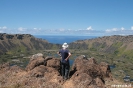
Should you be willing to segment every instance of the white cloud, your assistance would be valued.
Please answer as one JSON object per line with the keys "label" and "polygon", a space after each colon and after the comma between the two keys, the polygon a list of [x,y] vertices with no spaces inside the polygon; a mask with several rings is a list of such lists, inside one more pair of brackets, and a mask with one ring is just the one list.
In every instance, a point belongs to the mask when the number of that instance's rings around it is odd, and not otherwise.
{"label": "white cloud", "polygon": [[8,28],[5,26],[2,27],[0,27],[0,29],[4,30]]}
{"label": "white cloud", "polygon": [[112,30],[109,29],[105,30],[105,32],[112,32],[110,31]]}
{"label": "white cloud", "polygon": [[36,31],[40,31],[42,29],[40,28],[33,28],[35,32]]}
{"label": "white cloud", "polygon": [[3,27],[1,28],[3,29],[7,29],[7,27],[5,26]]}
{"label": "white cloud", "polygon": [[90,26],[85,30],[93,30],[91,26]]}
{"label": "white cloud", "polygon": [[5,26],[1,27],[0,28],[0,33],[6,33],[4,32],[8,31],[7,27]]}
{"label": "white cloud", "polygon": [[121,27],[121,30],[125,30],[125,28],[123,27]]}
{"label": "white cloud", "polygon": [[[74,30],[77,31],[83,31],[85,29],[76,29],[78,30]],[[86,30],[87,30],[87,29],[86,28]]]}
{"label": "white cloud", "polygon": [[105,33],[103,34],[108,35],[133,35],[133,31],[132,30],[133,30],[133,26],[132,25],[131,30],[128,29],[123,28],[125,27],[118,28],[114,28],[105,30]]}
{"label": "white cloud", "polygon": [[71,31],[71,29],[68,29],[68,31]]}
{"label": "white cloud", "polygon": [[117,28],[113,28],[112,31],[117,31],[118,29]]}
{"label": "white cloud", "polygon": [[26,31],[27,28],[19,27],[18,30],[22,32],[22,31]]}
{"label": "white cloud", "polygon": [[113,32],[120,31],[124,31],[126,29],[123,27],[119,28],[114,28],[105,30],[105,32]]}
{"label": "white cloud", "polygon": [[116,28],[111,28],[113,29],[108,29],[104,31],[106,32],[111,32],[119,30]]}
{"label": "white cloud", "polygon": [[64,31],[66,30],[62,28],[60,29],[58,30],[60,31]]}
{"label": "white cloud", "polygon": [[[33,31],[31,28],[31,32],[28,34],[32,33],[37,34],[42,33],[44,32],[40,29],[42,28],[33,28]],[[29,29],[29,31],[30,31],[30,30]]]}
{"label": "white cloud", "polygon": [[133,30],[133,26],[132,25],[131,30]]}
{"label": "white cloud", "polygon": [[37,30],[37,28],[32,28],[35,30]]}
{"label": "white cloud", "polygon": [[32,35],[37,34],[51,34],[55,35],[53,34],[59,35],[57,34],[61,35],[65,35],[64,34],[68,35],[72,34],[70,35],[130,35],[128,34],[132,35],[133,33],[133,27],[132,25],[130,30],[128,29],[123,28],[125,27],[116,28],[112,28],[104,30],[93,30],[92,26],[87,27],[89,28],[84,29],[80,28],[82,29],[66,29],[62,28],[58,29],[49,29],[35,28],[37,27],[31,28],[27,28],[21,27],[12,29],[8,28],[5,26],[1,27],[0,28],[0,33],[17,33],[15,34],[19,33],[34,34]]}

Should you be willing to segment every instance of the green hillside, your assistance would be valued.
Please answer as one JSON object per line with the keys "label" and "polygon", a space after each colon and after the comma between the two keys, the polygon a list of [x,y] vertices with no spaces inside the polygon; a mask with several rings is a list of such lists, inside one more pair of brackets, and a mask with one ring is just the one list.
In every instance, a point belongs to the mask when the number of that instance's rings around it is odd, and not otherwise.
{"label": "green hillside", "polygon": [[43,39],[36,38],[33,36],[29,34],[12,34],[0,33],[0,63],[3,63],[11,61],[15,59],[23,60],[25,57],[25,60],[27,60],[26,57],[28,58],[30,56],[34,54],[39,52],[46,53],[46,54],[50,52],[44,52],[42,51],[47,50],[56,49],[60,47],[59,45],[49,43],[49,42]]}
{"label": "green hillside", "polygon": [[[119,79],[122,80],[125,75],[130,75],[132,79],[133,77],[132,75],[133,71],[133,53],[132,55],[133,51],[133,35],[125,36],[113,35],[115,36],[107,36],[101,37],[94,39],[83,40],[79,40],[70,44],[71,47],[70,48],[74,49],[80,45],[80,47],[78,48],[82,51],[86,50],[88,52],[83,54],[85,54],[89,57],[93,57],[97,59],[97,61],[102,62],[100,61],[104,61],[111,65],[116,66],[114,67],[116,68],[112,69],[112,72],[114,77]],[[84,47],[80,48],[82,46]]]}
{"label": "green hillside", "polygon": [[[88,58],[93,57],[99,62],[103,61],[108,63],[110,65],[116,67],[112,69],[112,73],[115,78],[118,79],[123,80],[123,77],[126,75],[130,75],[132,79],[133,77],[132,75],[133,71],[133,53],[132,55],[133,49],[133,35],[123,36],[115,35],[113,36],[106,36],[93,39],[80,40],[73,42],[69,44],[69,48],[72,54],[71,58],[69,58],[73,60],[76,57],[80,55],[84,55]],[[41,53],[45,55],[43,56],[57,56],[56,53],[60,48],[61,50],[61,45],[59,44],[52,44],[47,41],[43,39],[39,39],[29,34],[15,34],[13,35],[9,34],[5,34],[1,33],[0,36],[0,63],[11,62],[15,64],[25,64],[24,66],[24,68],[29,60],[28,58],[32,55],[36,53]],[[13,62],[11,61],[16,61],[14,60],[19,60],[19,62]]]}

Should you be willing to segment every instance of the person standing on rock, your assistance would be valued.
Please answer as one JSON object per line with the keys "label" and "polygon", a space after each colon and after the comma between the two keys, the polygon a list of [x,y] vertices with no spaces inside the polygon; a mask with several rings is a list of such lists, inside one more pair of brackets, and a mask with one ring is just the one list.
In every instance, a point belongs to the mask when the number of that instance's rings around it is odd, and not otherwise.
{"label": "person standing on rock", "polygon": [[69,58],[71,55],[71,54],[68,49],[67,49],[69,45],[66,43],[65,42],[62,46],[62,48],[63,49],[59,50],[60,51],[56,53],[61,57],[61,69],[62,67],[61,71],[63,78],[64,79],[68,79],[69,71],[70,67]]}

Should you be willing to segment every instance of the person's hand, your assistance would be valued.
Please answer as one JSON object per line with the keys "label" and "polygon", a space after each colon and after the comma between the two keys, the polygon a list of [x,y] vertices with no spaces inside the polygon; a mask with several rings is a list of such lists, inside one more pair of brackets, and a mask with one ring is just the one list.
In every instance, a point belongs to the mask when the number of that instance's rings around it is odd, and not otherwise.
{"label": "person's hand", "polygon": [[67,57],[65,60],[67,61]]}

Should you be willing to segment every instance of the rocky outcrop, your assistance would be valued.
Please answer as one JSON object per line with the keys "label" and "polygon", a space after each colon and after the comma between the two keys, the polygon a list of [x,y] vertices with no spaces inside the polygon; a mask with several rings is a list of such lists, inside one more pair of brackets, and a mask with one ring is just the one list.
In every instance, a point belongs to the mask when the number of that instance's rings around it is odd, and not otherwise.
{"label": "rocky outcrop", "polygon": [[80,56],[76,58],[72,67],[72,69],[70,72],[70,78],[67,80],[63,80],[63,79],[60,73],[60,59],[52,57],[46,57],[44,58],[40,56],[37,57],[33,59],[32,57],[31,59],[25,70],[17,66],[12,66],[11,68],[8,64],[2,65],[0,67],[0,87],[10,87],[14,88],[18,87],[22,87],[27,88],[25,87],[46,88],[105,88],[105,78],[111,78],[111,73],[108,64],[107,64],[103,62],[99,64],[96,62],[94,58],[89,58],[91,59],[85,58],[83,57],[85,56]]}
{"label": "rocky outcrop", "polygon": [[26,68],[27,71],[29,71],[40,65],[44,65],[44,58],[40,57],[39,57],[36,59],[30,60],[30,61],[27,67]]}
{"label": "rocky outcrop", "polygon": [[26,70],[29,71],[33,69],[38,66],[43,65],[49,67],[57,69],[55,70],[60,70],[60,59],[59,59],[52,57],[49,56],[45,58],[43,58],[42,54],[36,54],[32,56],[30,60],[28,66],[27,64]]}
{"label": "rocky outcrop", "polygon": [[108,65],[106,63],[102,63],[98,64],[95,60],[94,58],[86,59],[82,59],[85,58],[81,56],[77,58],[76,58],[74,63],[72,67],[72,70],[70,76],[71,74],[71,77],[69,81],[65,82],[63,86],[66,88],[82,88],[80,87],[85,88],[105,88],[105,83],[104,78],[110,78],[110,80],[112,79],[111,74],[111,72]]}

